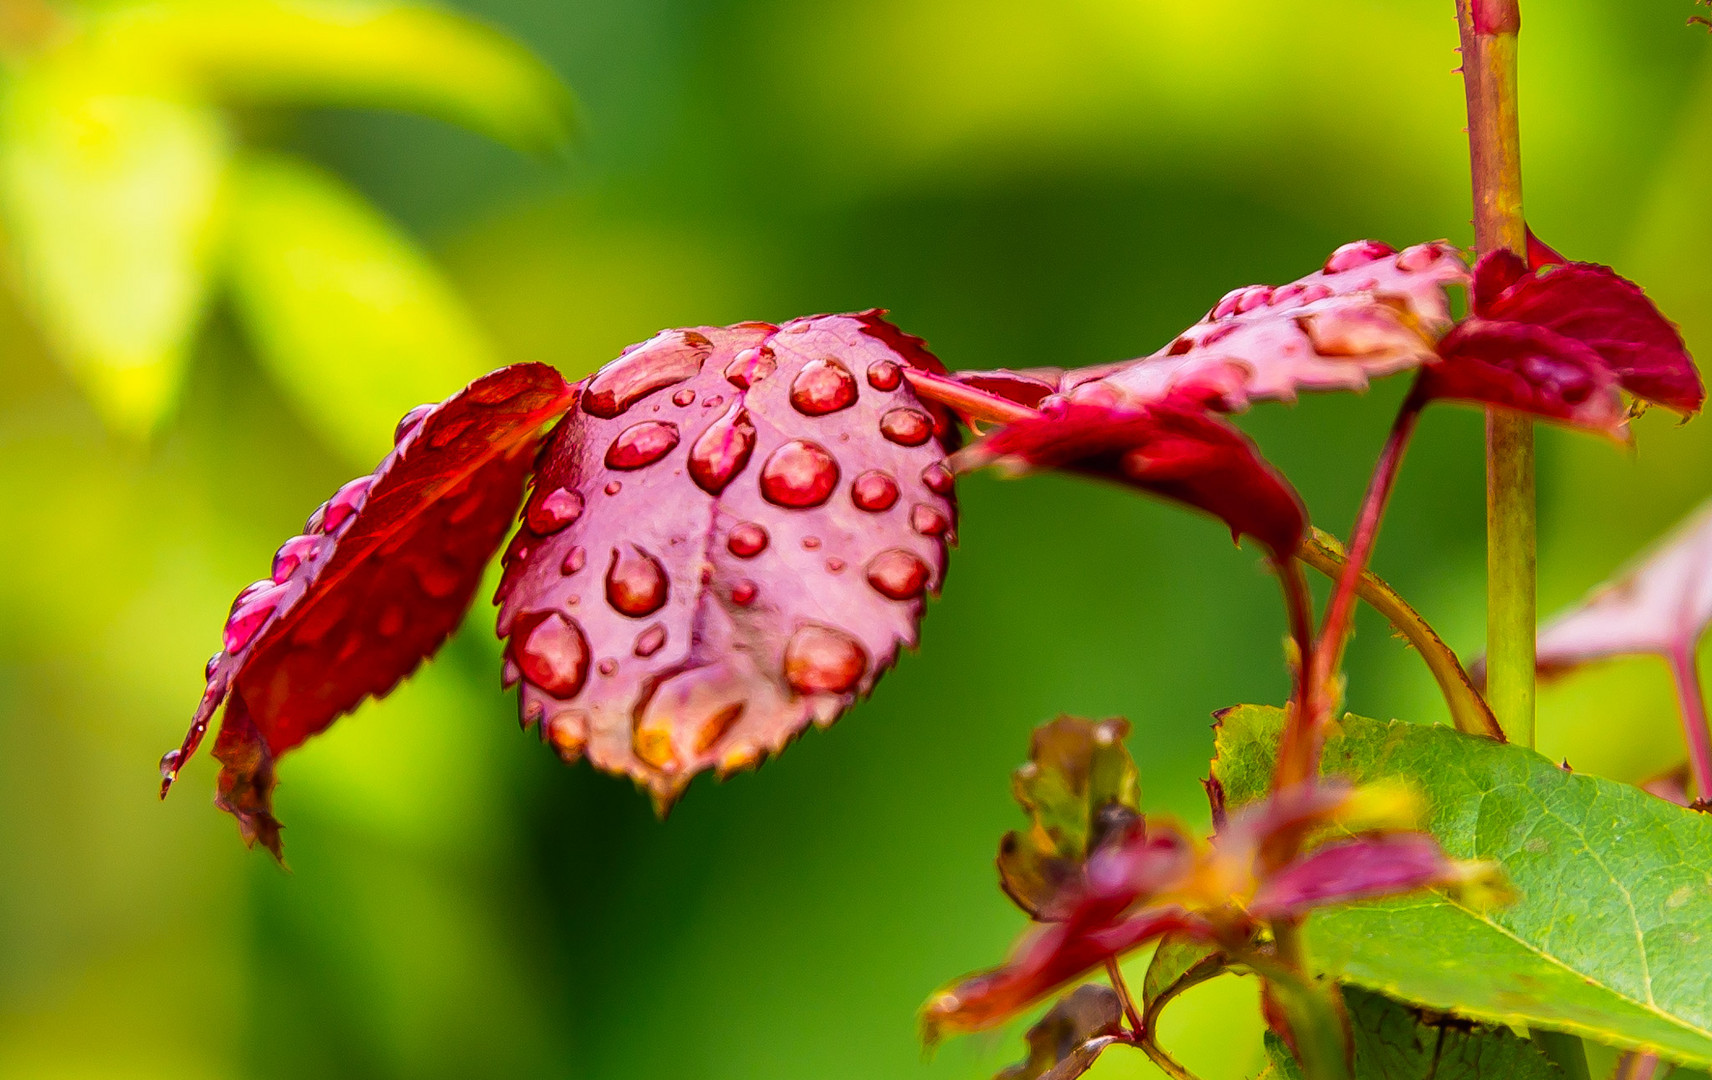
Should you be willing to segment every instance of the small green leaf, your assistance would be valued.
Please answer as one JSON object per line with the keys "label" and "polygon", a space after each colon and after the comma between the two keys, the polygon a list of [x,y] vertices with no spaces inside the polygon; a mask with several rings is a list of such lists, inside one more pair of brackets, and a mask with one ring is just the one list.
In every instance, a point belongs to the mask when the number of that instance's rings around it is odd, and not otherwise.
{"label": "small green leaf", "polygon": [[[1380,995],[1354,988],[1345,988],[1344,994],[1355,1046],[1354,1080],[1563,1080],[1563,1072],[1530,1042],[1502,1028],[1473,1025],[1448,1017],[1426,1014]],[[1270,1032],[1265,1039],[1270,1068],[1262,1075],[1283,1080],[1300,1080],[1301,1072],[1282,1039]]]}
{"label": "small green leaf", "polygon": [[390,447],[390,436],[399,415],[421,402],[434,400],[497,364],[491,348],[450,286],[419,249],[357,194],[325,172],[291,158],[251,156],[241,159],[233,170],[229,261],[232,288],[239,312],[257,341],[263,364],[321,434],[360,463],[373,460]]}
{"label": "small green leaf", "polygon": [[228,154],[228,135],[216,114],[200,104],[114,84],[105,72],[62,57],[47,57],[17,73],[0,98],[0,200],[17,264],[18,282],[60,360],[83,387],[110,426],[133,436],[146,436],[172,407],[184,375],[190,343],[206,301],[210,263],[218,238],[221,197]]}
{"label": "small green leaf", "polygon": [[1145,976],[1142,991],[1142,1011],[1144,1027],[1150,1038],[1156,1031],[1159,1014],[1172,999],[1191,988],[1229,970],[1229,959],[1217,945],[1189,939],[1179,935],[1169,935],[1161,941],[1152,958]]}
{"label": "small green leaf", "polygon": [[997,862],[1005,891],[1023,909],[1036,918],[1054,919],[1061,889],[1078,874],[1089,849],[1106,829],[1136,817],[1139,795],[1136,767],[1123,743],[1130,727],[1122,718],[1095,722],[1075,717],[1063,716],[1037,728],[1031,738],[1030,761],[1013,772],[1013,795],[1034,820],[1027,832],[1010,832],[1003,838]]}
{"label": "small green leaf", "polygon": [[146,64],[214,98],[288,103],[379,107],[424,113],[458,123],[528,151],[562,148],[571,126],[575,106],[567,88],[540,59],[516,41],[472,19],[426,5],[342,0],[163,0],[124,7],[93,26],[86,48],[116,64]]}
{"label": "small green leaf", "polygon": [[[1426,1006],[1490,1022],[1564,1031],[1694,1064],[1712,1063],[1712,986],[1704,960],[1712,939],[1712,817],[1682,809],[1625,784],[1566,772],[1531,750],[1437,728],[1347,716],[1327,741],[1324,770],[1360,782],[1406,778],[1422,791],[1432,807],[1428,828],[1452,857],[1499,860],[1521,899],[1493,910],[1476,910],[1434,894],[1327,909],[1308,921],[1305,937],[1313,962],[1334,977]],[[1278,710],[1244,706],[1221,714],[1215,771],[1233,807],[1265,794],[1283,716]]]}

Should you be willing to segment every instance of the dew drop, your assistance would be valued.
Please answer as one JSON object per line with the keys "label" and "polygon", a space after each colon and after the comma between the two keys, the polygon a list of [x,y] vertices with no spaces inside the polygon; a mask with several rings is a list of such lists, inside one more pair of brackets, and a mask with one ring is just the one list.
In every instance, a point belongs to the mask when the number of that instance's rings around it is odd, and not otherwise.
{"label": "dew drop", "polygon": [[680,439],[677,425],[671,422],[650,420],[631,425],[616,437],[605,455],[605,462],[609,468],[624,470],[638,469],[658,461],[675,447]]}
{"label": "dew drop", "polygon": [[876,389],[884,391],[896,390],[902,380],[902,370],[899,364],[889,360],[881,360],[873,363],[867,369],[867,378],[870,385]]}
{"label": "dew drop", "polygon": [[702,403],[703,408],[710,409],[716,408],[724,404],[724,396],[715,394],[705,398]]}
{"label": "dew drop", "polygon": [[616,496],[622,489],[622,482],[617,480],[611,480],[603,488],[604,493],[609,496]]}
{"label": "dew drop", "polygon": [[316,536],[297,536],[287,541],[276,551],[272,564],[272,580],[276,583],[282,583],[294,573],[319,547],[321,542]]}
{"label": "dew drop", "polygon": [[955,479],[951,471],[941,462],[936,462],[926,467],[921,474],[920,478],[923,484],[933,493],[944,496],[951,494],[955,484]]}
{"label": "dew drop", "polygon": [[606,658],[599,661],[597,665],[597,669],[602,676],[611,676],[616,672],[618,665],[616,660],[611,658]]}
{"label": "dew drop", "polygon": [[797,411],[809,416],[826,415],[849,407],[857,402],[858,390],[855,378],[845,366],[831,357],[809,361],[792,381],[789,397],[791,404]]}
{"label": "dew drop", "polygon": [[646,395],[689,379],[697,373],[712,350],[712,343],[703,335],[690,331],[668,331],[631,349],[599,371],[589,383],[581,398],[582,409],[591,415],[609,419],[619,416]]}
{"label": "dew drop", "polygon": [[739,405],[716,420],[694,441],[688,456],[688,470],[695,483],[709,494],[718,495],[747,466],[756,444],[756,429],[745,410]]}
{"label": "dew drop", "polygon": [[526,511],[525,520],[531,530],[542,536],[550,535],[568,526],[580,517],[584,509],[584,498],[579,492],[563,487],[559,487],[531,501]]}
{"label": "dew drop", "polygon": [[758,587],[755,582],[748,579],[741,579],[732,586],[731,597],[733,603],[742,607],[746,607],[752,603],[758,594]]}
{"label": "dew drop", "polygon": [[584,711],[572,709],[560,712],[553,716],[545,728],[548,740],[562,759],[568,763],[576,760],[582,753],[588,738],[589,715]]}
{"label": "dew drop", "polygon": [[271,579],[260,579],[246,586],[235,598],[229,608],[229,615],[234,614],[258,595],[276,585]]}
{"label": "dew drop", "polygon": [[873,588],[887,598],[900,601],[915,599],[924,592],[931,573],[926,563],[913,553],[900,548],[893,548],[880,552],[867,565],[867,580]]}
{"label": "dew drop", "polygon": [[639,634],[635,641],[633,651],[635,656],[645,658],[653,655],[663,647],[667,639],[667,632],[663,624],[655,623]]}
{"label": "dew drop", "polygon": [[776,369],[776,360],[772,350],[763,346],[759,348],[747,348],[739,351],[724,370],[724,376],[732,384],[740,389],[747,389],[771,375]]}
{"label": "dew drop", "polygon": [[828,557],[825,563],[826,569],[831,573],[836,574],[840,573],[846,568],[846,564],[843,559],[835,557]]}
{"label": "dew drop", "polygon": [[289,587],[285,585],[273,585],[254,594],[230,617],[223,630],[223,649],[228,654],[237,653],[251,643],[260,629],[274,613]]}
{"label": "dew drop", "polygon": [[217,669],[225,656],[225,652],[220,652],[212,655],[205,665],[205,681],[212,680]]}
{"label": "dew drop", "polygon": [[672,398],[673,404],[682,407],[686,407],[690,405],[695,401],[696,395],[694,390],[686,388],[676,392]]}
{"label": "dew drop", "polygon": [[727,543],[728,550],[737,557],[746,559],[754,557],[767,547],[769,540],[768,532],[763,526],[752,522],[741,522],[733,527],[729,533]]}
{"label": "dew drop", "polygon": [[304,535],[317,535],[322,533],[323,518],[327,507],[327,503],[322,503],[313,510],[306,520],[303,531]]}
{"label": "dew drop", "polygon": [[586,561],[586,550],[580,545],[572,548],[562,560],[560,568],[562,574],[567,576],[575,574],[582,569]]}
{"label": "dew drop", "polygon": [[1437,243],[1426,243],[1407,248],[1396,257],[1395,265],[1399,270],[1412,273],[1422,271],[1428,268],[1440,259],[1445,252]]}
{"label": "dew drop", "polygon": [[422,404],[413,408],[403,415],[395,427],[394,438],[395,445],[399,444],[414,430],[418,427],[425,416],[435,408],[432,404]]}
{"label": "dew drop", "polygon": [[637,546],[630,545],[628,554],[614,548],[605,583],[606,598],[613,608],[627,616],[640,618],[659,610],[667,601],[669,590],[667,575],[660,561]]}
{"label": "dew drop", "polygon": [[787,682],[797,693],[846,693],[855,688],[867,668],[868,658],[861,645],[850,635],[831,628],[810,624],[800,628],[791,636],[784,653],[784,675]]}
{"label": "dew drop", "polygon": [[324,505],[322,519],[322,531],[335,535],[353,517],[364,500],[374,480],[374,476],[365,476],[351,481],[340,488]]}
{"label": "dew drop", "polygon": [[182,759],[182,752],[180,748],[174,748],[166,752],[160,759],[159,768],[161,778],[166,781],[171,781],[175,779]]}
{"label": "dew drop", "polygon": [[821,545],[820,537],[812,536],[802,538],[801,545],[805,550],[813,550],[818,549]]}
{"label": "dew drop", "polygon": [[1257,285],[1243,290],[1238,298],[1236,305],[1236,313],[1243,314],[1268,304],[1274,294],[1271,286]]}
{"label": "dew drop", "polygon": [[1210,312],[1207,319],[1215,321],[1226,318],[1236,313],[1238,304],[1247,287],[1243,287],[1232,290],[1223,296]]}
{"label": "dew drop", "polygon": [[937,508],[926,504],[917,504],[912,508],[910,517],[911,527],[917,532],[926,536],[939,536],[949,531],[951,523],[947,516]]}
{"label": "dew drop", "polygon": [[572,698],[583,688],[589,665],[589,649],[587,640],[580,626],[556,612],[536,613],[518,636],[512,638],[515,659],[527,680],[547,693],[562,700]]}
{"label": "dew drop", "polygon": [[1323,267],[1323,272],[1327,274],[1335,274],[1362,266],[1382,258],[1396,254],[1395,249],[1378,241],[1362,240],[1343,245],[1334,251],[1328,258]]}
{"label": "dew drop", "polygon": [[760,489],[764,498],[777,505],[789,508],[807,508],[820,505],[829,498],[839,479],[839,467],[829,452],[818,444],[804,440],[793,440],[782,445],[771,454],[763,466],[760,479]]}
{"label": "dew drop", "polygon": [[882,415],[879,431],[891,442],[905,446],[917,446],[926,442],[932,435],[932,421],[924,412],[911,408],[895,408]]}
{"label": "dew drop", "polygon": [[898,486],[891,476],[884,471],[875,469],[863,472],[853,482],[851,488],[852,503],[860,509],[870,512],[880,512],[888,509],[896,503],[899,493]]}

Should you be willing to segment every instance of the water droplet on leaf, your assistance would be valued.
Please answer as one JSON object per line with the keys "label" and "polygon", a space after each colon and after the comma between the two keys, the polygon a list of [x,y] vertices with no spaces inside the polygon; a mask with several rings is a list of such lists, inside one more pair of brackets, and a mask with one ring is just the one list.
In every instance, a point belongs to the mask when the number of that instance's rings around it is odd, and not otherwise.
{"label": "water droplet on leaf", "polygon": [[899,364],[889,360],[881,360],[873,363],[867,368],[867,378],[871,386],[878,390],[887,391],[895,390],[902,382],[902,370]]}
{"label": "water droplet on leaf", "polygon": [[784,673],[787,683],[799,693],[847,693],[856,686],[867,668],[868,658],[861,645],[849,635],[835,629],[811,624],[797,629],[787,644],[784,655]]}
{"label": "water droplet on leaf", "polygon": [[924,468],[920,478],[924,485],[935,494],[944,495],[950,495],[956,482],[950,470],[941,462],[936,462]]}
{"label": "water droplet on leaf", "polygon": [[858,388],[855,378],[845,366],[831,357],[808,362],[792,381],[789,398],[792,405],[797,411],[810,416],[826,415],[854,405],[858,397]]}
{"label": "water droplet on leaf", "polygon": [[912,508],[910,518],[912,529],[925,536],[940,536],[950,529],[950,522],[947,516],[937,508],[924,504],[917,504]]}
{"label": "water droplet on leaf", "polygon": [[614,548],[605,583],[606,598],[614,609],[628,616],[639,618],[654,613],[666,603],[669,591],[667,574],[659,560],[632,544],[626,553]]}
{"label": "water droplet on leaf", "polygon": [[740,558],[752,558],[767,547],[769,540],[767,530],[761,525],[751,522],[742,522],[732,528],[728,536],[727,546],[729,551]]}
{"label": "water droplet on leaf", "polygon": [[434,408],[434,404],[422,404],[413,408],[403,415],[395,427],[394,438],[395,445],[401,443],[421,422],[424,417]]}
{"label": "water droplet on leaf", "polygon": [[631,425],[616,437],[605,455],[605,463],[612,469],[632,470],[644,467],[657,461],[673,449],[679,441],[678,425],[670,422],[650,420]]}
{"label": "water droplet on leaf", "polygon": [[793,440],[781,446],[770,455],[763,467],[760,480],[761,494],[770,502],[788,508],[806,508],[820,505],[829,498],[839,479],[839,468],[830,454],[818,444],[804,440]]}
{"label": "water droplet on leaf", "polygon": [[741,579],[732,586],[731,593],[731,599],[736,605],[745,607],[751,604],[758,594],[758,588],[755,582],[747,579]]}
{"label": "water droplet on leaf", "polygon": [[924,592],[931,573],[926,563],[913,553],[898,547],[881,552],[870,561],[867,568],[867,580],[874,589],[888,598],[901,601],[914,599]]}
{"label": "water droplet on leaf", "polygon": [[561,487],[531,501],[526,511],[525,520],[531,530],[542,536],[550,535],[564,528],[577,520],[584,511],[584,499],[579,492]]}
{"label": "water droplet on leaf", "polygon": [[663,647],[667,639],[667,632],[664,626],[658,622],[645,629],[636,639],[633,651],[636,656],[645,658],[653,655]]}
{"label": "water droplet on leaf", "polygon": [[905,446],[920,446],[931,437],[933,428],[931,418],[921,411],[911,408],[895,408],[882,415],[880,429],[885,438],[894,443]]}
{"label": "water droplet on leaf", "polygon": [[898,486],[891,476],[884,471],[875,469],[866,471],[859,475],[852,484],[851,491],[852,502],[860,509],[871,512],[880,512],[888,509],[896,503],[899,493]]}
{"label": "water droplet on leaf", "polygon": [[697,485],[710,494],[717,495],[746,467],[756,444],[756,430],[747,413],[740,405],[713,422],[695,441],[689,452],[688,466],[691,477]]}
{"label": "water droplet on leaf", "polygon": [[518,637],[513,637],[514,658],[528,680],[545,692],[559,699],[573,698],[583,688],[589,665],[589,649],[586,637],[578,624],[556,612],[536,613],[530,622],[523,627]]}

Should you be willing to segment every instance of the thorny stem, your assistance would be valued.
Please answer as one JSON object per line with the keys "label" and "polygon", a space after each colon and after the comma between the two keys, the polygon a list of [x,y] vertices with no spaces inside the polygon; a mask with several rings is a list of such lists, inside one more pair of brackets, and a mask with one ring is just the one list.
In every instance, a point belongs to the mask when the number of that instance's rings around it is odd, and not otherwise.
{"label": "thorny stem", "polygon": [[1122,1005],[1124,1014],[1136,1036],[1140,1037],[1143,1033],[1143,1020],[1124,979],[1116,957],[1106,959],[1105,968],[1110,983]]}
{"label": "thorny stem", "polygon": [[1712,731],[1709,727],[1705,695],[1697,667],[1693,644],[1672,649],[1667,658],[1672,670],[1679,700],[1685,738],[1689,753],[1689,763],[1699,800],[1712,800]]}
{"label": "thorny stem", "polygon": [[[1488,631],[1488,699],[1511,741],[1531,747],[1534,743],[1535,656],[1535,509],[1533,429],[1531,420],[1490,408],[1487,417]],[[1523,216],[1517,102],[1517,37],[1521,23],[1517,0],[1457,0],[1468,117],[1477,251],[1481,254],[1504,247],[1518,253],[1526,251],[1526,224]]]}
{"label": "thorny stem", "polygon": [[[1389,621],[1395,630],[1419,653],[1440,687],[1456,727],[1462,732],[1503,741],[1503,731],[1457,656],[1420,613],[1387,583],[1370,570],[1364,570],[1356,586],[1358,596]],[[1298,552],[1298,560],[1334,581],[1339,580],[1348,560],[1337,538],[1315,528]]]}
{"label": "thorny stem", "polygon": [[1411,392],[1403,403],[1373,473],[1353,530],[1347,558],[1329,603],[1319,637],[1305,663],[1302,691],[1303,707],[1292,718],[1280,751],[1279,764],[1273,780],[1274,790],[1309,781],[1317,775],[1321,741],[1333,707],[1334,687],[1362,576],[1377,539],[1379,529],[1410,438],[1426,401],[1419,393]]}

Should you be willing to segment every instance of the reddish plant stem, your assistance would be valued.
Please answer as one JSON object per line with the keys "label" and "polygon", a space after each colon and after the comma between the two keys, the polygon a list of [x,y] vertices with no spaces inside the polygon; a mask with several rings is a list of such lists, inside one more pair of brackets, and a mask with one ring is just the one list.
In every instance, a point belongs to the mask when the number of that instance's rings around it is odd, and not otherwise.
{"label": "reddish plant stem", "polygon": [[1301,689],[1302,707],[1293,715],[1282,746],[1273,784],[1275,790],[1312,780],[1318,773],[1320,749],[1335,697],[1333,683],[1340,665],[1363,574],[1374,547],[1383,517],[1411,436],[1426,400],[1413,389],[1401,406],[1371,478],[1351,536],[1346,561],[1335,586],[1319,636],[1304,659],[1304,675]]}
{"label": "reddish plant stem", "polygon": [[1709,725],[1705,697],[1697,666],[1694,647],[1690,644],[1672,650],[1667,658],[1672,670],[1678,695],[1690,767],[1700,800],[1712,800],[1712,729]]}
{"label": "reddish plant stem", "polygon": [[1005,398],[965,385],[945,376],[916,369],[907,369],[904,374],[918,396],[947,406],[966,420],[1005,424],[1040,416],[1038,411]]}
{"label": "reddish plant stem", "polygon": [[1275,561],[1274,565],[1282,587],[1291,637],[1296,650],[1292,704],[1293,716],[1301,716],[1308,707],[1306,688],[1315,650],[1313,630],[1313,604],[1300,560],[1295,559]]}
{"label": "reddish plant stem", "polygon": [[1140,1037],[1143,1033],[1144,1027],[1140,1011],[1135,1004],[1115,956],[1106,960],[1105,968],[1110,984],[1121,1002],[1124,1014],[1136,1036]]}

